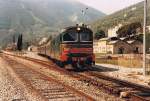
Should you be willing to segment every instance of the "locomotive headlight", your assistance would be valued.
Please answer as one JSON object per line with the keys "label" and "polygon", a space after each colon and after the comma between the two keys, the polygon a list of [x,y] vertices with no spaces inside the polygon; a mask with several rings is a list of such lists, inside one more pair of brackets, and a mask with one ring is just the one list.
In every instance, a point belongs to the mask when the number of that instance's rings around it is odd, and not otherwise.
{"label": "locomotive headlight", "polygon": [[69,51],[71,49],[67,48],[63,48],[63,51]]}
{"label": "locomotive headlight", "polygon": [[77,31],[80,31],[81,30],[79,26],[77,29]]}

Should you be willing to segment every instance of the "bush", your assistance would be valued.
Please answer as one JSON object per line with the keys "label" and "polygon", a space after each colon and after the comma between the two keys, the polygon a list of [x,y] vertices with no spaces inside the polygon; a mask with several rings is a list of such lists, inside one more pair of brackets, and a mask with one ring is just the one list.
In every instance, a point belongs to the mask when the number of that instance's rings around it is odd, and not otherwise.
{"label": "bush", "polygon": [[97,40],[101,39],[99,38],[104,38],[105,36],[105,32],[103,30],[99,30],[95,33],[95,37],[93,37]]}
{"label": "bush", "polygon": [[120,37],[127,37],[133,35],[135,35],[137,32],[138,27],[140,30],[139,30],[141,33],[142,29],[141,31],[142,27],[142,26],[140,22],[136,22],[134,23],[133,23],[123,26],[120,28],[119,28],[117,32],[119,38]]}

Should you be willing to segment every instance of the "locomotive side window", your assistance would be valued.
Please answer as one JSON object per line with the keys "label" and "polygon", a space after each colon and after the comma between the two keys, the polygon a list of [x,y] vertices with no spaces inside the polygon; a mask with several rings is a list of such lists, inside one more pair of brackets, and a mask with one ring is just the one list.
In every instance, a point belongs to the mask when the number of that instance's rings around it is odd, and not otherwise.
{"label": "locomotive side window", "polygon": [[91,42],[93,38],[92,33],[86,32],[81,32],[80,35],[80,41],[85,42]]}
{"label": "locomotive side window", "polygon": [[76,42],[78,39],[77,33],[65,33],[63,36],[63,41],[66,42]]}

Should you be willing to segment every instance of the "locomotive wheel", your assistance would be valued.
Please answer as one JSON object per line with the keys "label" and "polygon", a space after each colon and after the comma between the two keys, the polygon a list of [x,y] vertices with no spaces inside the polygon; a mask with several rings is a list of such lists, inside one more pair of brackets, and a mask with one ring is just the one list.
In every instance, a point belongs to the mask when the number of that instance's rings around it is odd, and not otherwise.
{"label": "locomotive wheel", "polygon": [[77,64],[76,63],[72,63],[72,67],[75,68],[77,67]]}
{"label": "locomotive wheel", "polygon": [[78,63],[77,62],[77,67],[78,69],[82,68],[82,65]]}

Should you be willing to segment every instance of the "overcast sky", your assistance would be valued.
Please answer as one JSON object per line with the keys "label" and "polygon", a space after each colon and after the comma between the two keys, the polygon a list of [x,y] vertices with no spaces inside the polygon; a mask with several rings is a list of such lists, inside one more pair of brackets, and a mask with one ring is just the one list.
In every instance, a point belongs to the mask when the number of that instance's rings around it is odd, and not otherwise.
{"label": "overcast sky", "polygon": [[139,2],[143,1],[145,0],[76,0],[78,1],[92,7],[97,9],[107,14],[110,14],[114,12],[129,6],[135,4]]}

